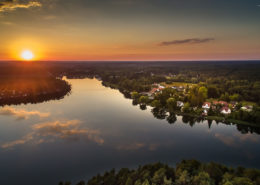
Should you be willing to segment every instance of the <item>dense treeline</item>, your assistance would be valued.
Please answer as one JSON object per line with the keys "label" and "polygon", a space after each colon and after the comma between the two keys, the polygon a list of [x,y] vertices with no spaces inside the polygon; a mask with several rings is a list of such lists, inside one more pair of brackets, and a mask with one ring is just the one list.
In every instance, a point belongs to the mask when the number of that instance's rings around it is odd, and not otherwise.
{"label": "dense treeline", "polygon": [[58,100],[63,98],[63,97],[71,92],[71,85],[67,82],[61,79],[54,76],[43,66],[39,64],[20,64],[2,63],[0,66],[0,106],[10,105],[14,105],[32,103],[38,103],[51,100]]}
{"label": "dense treeline", "polygon": [[141,92],[149,90],[153,83],[167,82],[166,83],[178,82],[193,83],[197,84],[202,83],[208,88],[209,98],[218,98],[227,101],[235,99],[236,100],[242,100],[255,102],[259,104],[260,102],[260,62],[256,61],[236,61],[232,62],[152,62],[125,62],[117,63],[119,62],[77,63],[53,63],[47,66],[48,70],[55,75],[66,75],[70,77],[93,77],[97,75],[101,78],[104,84],[111,87],[116,88],[122,91],[127,91],[131,92],[134,91]]}
{"label": "dense treeline", "polygon": [[29,76],[38,75],[46,75],[61,76],[65,75],[69,77],[93,77],[97,75],[101,78],[104,84],[121,90],[125,90],[130,92],[135,91],[140,92],[149,90],[149,89],[153,83],[165,82],[169,83],[174,82],[184,82],[195,83],[197,84],[203,82],[208,89],[209,93],[209,98],[221,98],[227,101],[235,95],[235,99],[257,102],[259,105],[260,101],[260,62],[256,61],[235,61],[231,62],[120,62],[91,62],[93,63],[83,62],[55,62],[49,63],[39,62],[34,64],[10,63],[0,63],[0,75],[10,75],[21,74]]}
{"label": "dense treeline", "polygon": [[[133,105],[140,104],[140,109],[145,110],[147,105],[153,106],[152,112],[155,117],[159,119],[166,118],[166,113],[169,112],[170,114],[167,118],[174,118],[172,115],[178,114],[194,116],[203,120],[203,118],[218,120],[222,122],[229,123],[231,122],[236,123],[244,124],[251,123],[256,126],[260,126],[260,107],[256,104],[252,106],[252,110],[241,110],[242,103],[235,100],[237,99],[232,99],[236,104],[229,103],[222,101],[226,105],[217,104],[212,106],[208,109],[206,114],[204,114],[205,109],[202,108],[203,102],[212,100],[208,98],[209,90],[204,83],[193,85],[193,88],[186,88],[184,92],[180,92],[175,89],[171,88],[163,88],[160,92],[155,94],[150,98],[135,91],[130,94],[133,100]],[[225,115],[221,111],[224,105],[233,112]],[[178,102],[182,102],[184,104],[182,106],[178,106]]]}
{"label": "dense treeline", "polygon": [[[235,61],[231,62],[120,62],[85,62],[58,62],[46,63],[40,62],[32,64],[10,63],[1,63],[0,75],[21,75],[35,78],[36,75],[58,77],[66,76],[69,78],[74,78],[95,77],[102,80],[103,85],[118,89],[128,98],[131,98],[131,93],[134,91],[138,93],[146,92],[150,91],[154,83],[162,83],[169,84],[176,82],[190,83],[195,84],[193,87],[186,87],[185,92],[167,92],[167,90],[160,95],[156,95],[153,102],[144,97],[139,97],[138,102],[133,103],[140,103],[142,109],[145,109],[144,104],[149,104],[158,109],[174,110],[180,111],[175,105],[177,101],[182,101],[186,104],[183,109],[184,113],[197,115],[201,115],[202,110],[200,109],[203,102],[209,99],[221,100],[228,102],[234,101],[239,103],[249,101],[254,106],[251,112],[240,111],[239,109],[242,105],[240,104],[232,110],[232,114],[225,117],[225,119],[233,120],[237,120],[254,123],[260,123],[260,112],[259,108],[260,102],[260,62],[256,61]],[[208,115],[212,117],[221,117],[220,108],[216,110],[210,110]]]}
{"label": "dense treeline", "polygon": [[22,79],[20,78],[14,81],[14,79],[11,80],[6,78],[4,83],[2,79],[2,82],[0,84],[0,106],[11,105],[17,105],[22,104],[33,103],[31,104],[39,103],[51,100],[57,100],[61,99],[65,96],[71,92],[71,85],[67,82],[63,80],[54,78],[34,79]]}
{"label": "dense treeline", "polygon": [[[75,185],[260,185],[260,170],[241,167],[233,168],[223,165],[212,162],[208,163],[202,163],[196,160],[184,160],[177,164],[175,168],[169,166],[161,163],[150,164],[142,166],[139,166],[136,170],[132,170],[127,168],[123,168],[118,171],[114,169],[110,171],[106,172],[102,175],[98,175],[91,178],[88,182],[80,181]],[[60,182],[59,185],[71,185],[71,182]]]}

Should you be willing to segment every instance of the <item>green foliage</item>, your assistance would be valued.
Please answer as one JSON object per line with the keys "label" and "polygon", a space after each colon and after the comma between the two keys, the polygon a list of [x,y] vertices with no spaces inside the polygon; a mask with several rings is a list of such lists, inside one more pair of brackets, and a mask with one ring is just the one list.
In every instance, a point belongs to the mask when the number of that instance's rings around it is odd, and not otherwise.
{"label": "green foliage", "polygon": [[192,181],[194,185],[214,185],[213,180],[212,180],[207,172],[199,172],[199,174],[195,176],[194,177]]}
{"label": "green foliage", "polygon": [[[166,165],[160,163],[150,164],[142,166],[135,170],[130,170],[126,168],[122,168],[116,173],[114,169],[108,172],[105,172],[103,176],[98,175],[90,179],[86,185],[258,185],[260,180],[260,171],[256,169],[251,169],[247,168],[239,167],[235,169],[227,167],[223,165],[211,162],[212,163],[202,163],[196,160],[184,160],[176,165],[176,168],[173,168]],[[84,185],[84,181],[82,181],[75,185]],[[58,185],[64,185],[62,181]]]}
{"label": "green foliage", "polygon": [[232,181],[231,183],[234,185],[254,185],[254,184],[249,178],[245,177],[235,177]]}
{"label": "green foliage", "polygon": [[169,111],[170,112],[174,112],[175,109],[176,111],[177,105],[177,100],[176,102],[175,98],[171,98],[167,99],[167,107]]}
{"label": "green foliage", "polygon": [[139,99],[139,103],[141,104],[145,104],[148,103],[149,100],[147,96],[141,96]]}
{"label": "green foliage", "polygon": [[139,93],[135,91],[131,93],[132,100],[133,99],[138,99],[139,95]]}
{"label": "green foliage", "polygon": [[190,104],[188,102],[184,104],[182,111],[185,113],[189,113],[190,111]]}
{"label": "green foliage", "polygon": [[151,105],[156,108],[159,108],[161,105],[159,100],[155,100],[153,101],[152,101]]}
{"label": "green foliage", "polygon": [[201,96],[204,100],[207,99],[208,95],[208,89],[205,87],[203,86],[199,88],[198,92],[198,96]]}
{"label": "green foliage", "polygon": [[176,184],[179,185],[187,185],[191,183],[191,177],[190,177],[188,172],[185,170],[186,171],[182,171],[179,176],[177,180],[176,179]]}

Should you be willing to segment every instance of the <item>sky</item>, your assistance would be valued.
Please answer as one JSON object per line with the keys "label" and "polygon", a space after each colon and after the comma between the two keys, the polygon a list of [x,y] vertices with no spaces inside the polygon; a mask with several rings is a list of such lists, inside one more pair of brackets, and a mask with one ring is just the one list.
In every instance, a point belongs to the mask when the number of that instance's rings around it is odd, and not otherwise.
{"label": "sky", "polygon": [[126,61],[190,60],[255,60],[260,59],[260,0],[0,0],[0,60],[21,60],[20,54],[24,50],[29,50],[33,52],[35,60],[54,61]]}

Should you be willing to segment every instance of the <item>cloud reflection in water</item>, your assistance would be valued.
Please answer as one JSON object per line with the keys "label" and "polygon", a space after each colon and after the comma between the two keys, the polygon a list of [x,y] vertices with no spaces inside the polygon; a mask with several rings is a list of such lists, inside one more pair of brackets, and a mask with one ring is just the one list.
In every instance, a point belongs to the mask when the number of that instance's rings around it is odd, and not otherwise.
{"label": "cloud reflection in water", "polygon": [[53,142],[57,139],[63,139],[76,141],[82,139],[82,140],[91,141],[101,145],[105,142],[104,141],[100,136],[100,132],[97,130],[90,129],[86,128],[79,128],[79,127],[81,123],[79,120],[70,120],[65,122],[59,121],[49,122],[36,124],[32,126],[32,132],[29,133],[22,138],[20,139],[5,143],[0,146],[3,148],[12,148],[17,145],[23,145],[21,144],[31,143],[37,145],[41,143]]}
{"label": "cloud reflection in water", "polygon": [[0,110],[0,115],[7,116],[12,116],[16,117],[16,120],[23,120],[27,119],[32,116],[36,116],[41,118],[45,118],[50,116],[50,113],[44,113],[37,111],[31,111],[21,110],[23,109],[18,110],[14,108],[10,107],[5,107],[1,109]]}

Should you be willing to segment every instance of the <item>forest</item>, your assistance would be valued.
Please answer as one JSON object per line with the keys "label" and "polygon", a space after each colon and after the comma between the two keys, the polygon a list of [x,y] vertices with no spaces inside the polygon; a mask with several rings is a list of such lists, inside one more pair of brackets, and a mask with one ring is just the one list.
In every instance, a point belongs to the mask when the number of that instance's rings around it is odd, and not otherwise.
{"label": "forest", "polygon": [[[136,169],[121,168],[120,170],[113,169],[104,173],[103,175],[98,174],[86,182],[82,180],[75,185],[260,185],[260,170],[241,167],[234,168],[212,162],[208,163],[203,163],[196,160],[183,160],[177,164],[175,168],[161,163],[157,163],[140,166]],[[62,181],[57,185],[72,185],[72,183],[68,181],[64,182]]]}
{"label": "forest", "polygon": [[[39,62],[31,64],[13,63],[1,63],[0,74],[6,76],[21,75],[30,77],[34,76],[48,76],[61,79],[64,75],[68,78],[96,78],[102,81],[103,85],[108,87],[117,89],[125,95],[125,97],[133,99],[133,105],[139,104],[141,109],[145,109],[147,105],[153,107],[155,112],[162,112],[167,111],[173,114],[179,114],[207,118],[205,119],[231,123],[259,126],[260,120],[260,61],[210,61],[198,62],[200,61],[188,62],[183,61],[181,62]],[[150,94],[153,88],[158,88],[155,84],[166,87],[158,92]],[[212,105],[207,110],[202,108],[203,104],[208,103]],[[177,83],[182,84],[181,88],[173,85]],[[180,102],[184,105],[179,106]]]}
{"label": "forest", "polygon": [[[158,109],[162,112],[164,110],[174,113],[193,116],[198,117],[202,116],[206,118],[229,123],[245,124],[259,125],[260,121],[260,62],[256,61],[237,61],[197,62],[126,62],[118,63],[114,62],[86,63],[74,63],[76,64],[66,63],[61,69],[59,64],[53,65],[52,72],[58,75],[65,75],[72,78],[95,77],[102,80],[103,85],[117,89],[124,94],[126,98],[132,98],[134,105],[139,104],[141,109],[145,109],[145,106],[148,105]],[[162,89],[151,97],[147,97],[147,94],[154,88],[154,84],[163,84],[167,86],[177,83],[183,83],[183,90],[168,88]],[[206,101],[212,104],[216,101],[224,101],[226,105],[224,106],[217,103],[213,108],[211,107],[204,116],[202,106]],[[230,109],[230,113],[223,115],[221,112],[224,107]],[[178,101],[184,102],[182,107],[176,106]]]}
{"label": "forest", "polygon": [[33,104],[51,100],[58,100],[63,98],[70,93],[71,87],[69,83],[48,73],[45,69],[39,66],[34,66],[18,65],[20,64],[14,65],[7,65],[1,64],[0,73],[0,106],[11,105],[15,105],[31,103]]}

